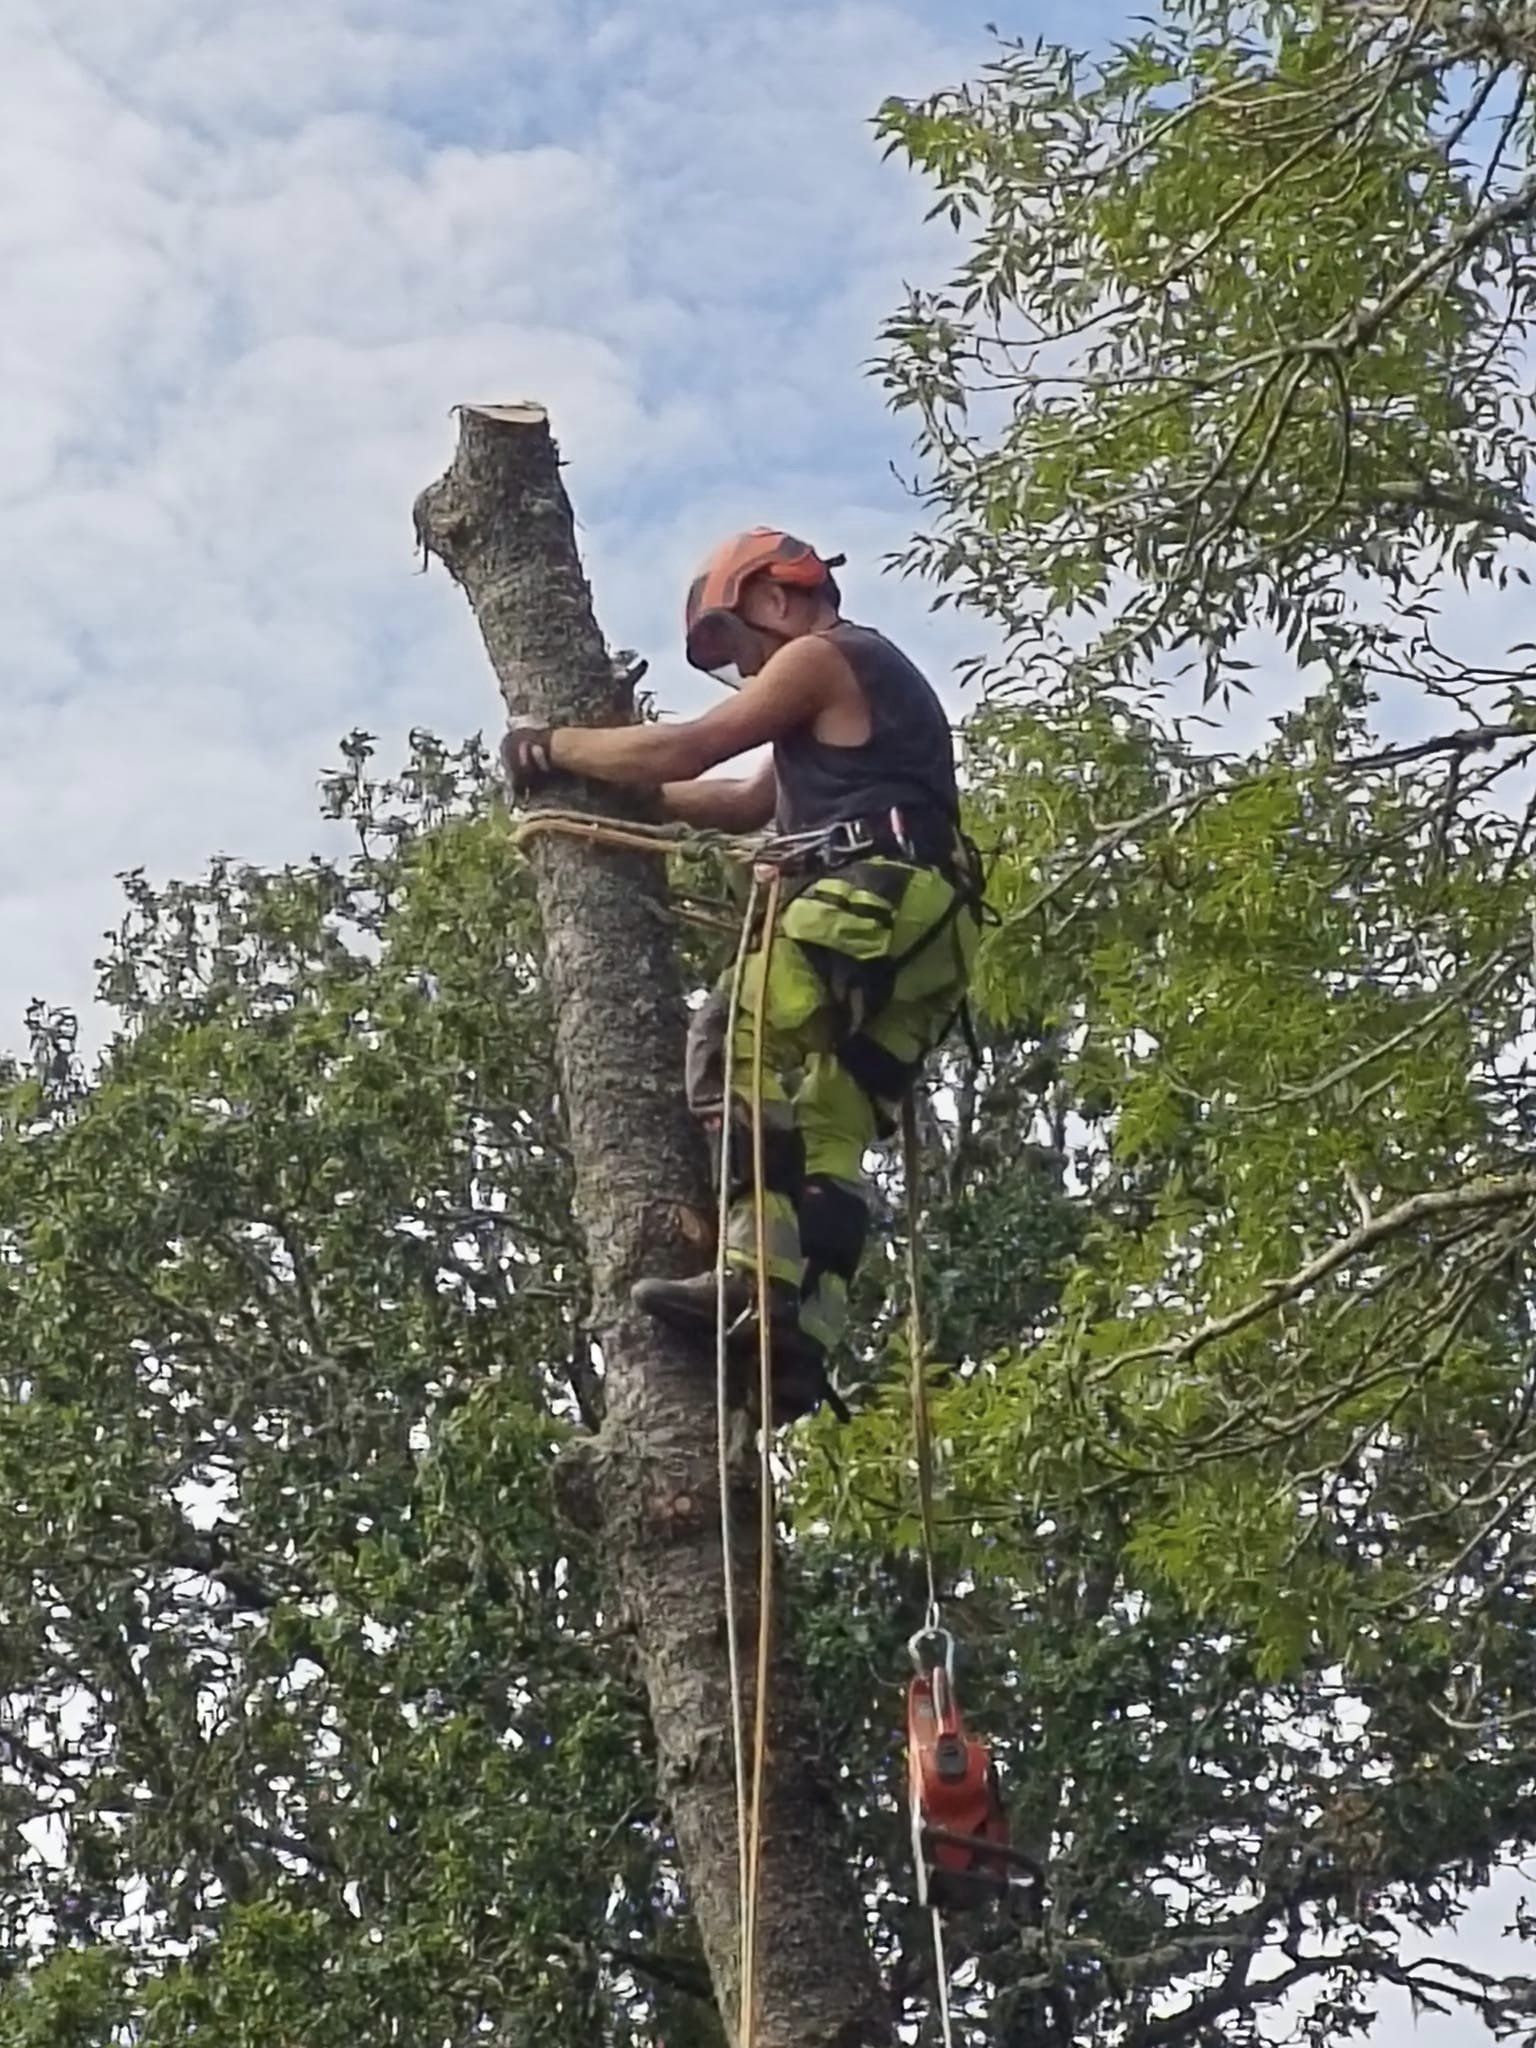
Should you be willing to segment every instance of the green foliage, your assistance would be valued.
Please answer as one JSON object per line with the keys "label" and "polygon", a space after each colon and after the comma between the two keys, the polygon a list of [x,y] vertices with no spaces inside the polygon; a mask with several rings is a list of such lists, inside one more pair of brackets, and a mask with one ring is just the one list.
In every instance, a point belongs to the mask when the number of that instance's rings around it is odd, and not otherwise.
{"label": "green foliage", "polygon": [[1164,7],[1138,35],[1094,61],[1065,49],[1008,42],[974,84],[882,110],[879,131],[934,181],[938,210],[972,233],[971,252],[945,288],[915,293],[886,329],[882,376],[896,406],[916,409],[935,525],[904,558],[1004,623],[1032,654],[1099,683],[1127,684],[1153,658],[1183,646],[1203,663],[1208,694],[1237,680],[1234,641],[1254,622],[1275,631],[1303,663],[1357,655],[1362,594],[1411,604],[1435,564],[1490,577],[1504,533],[1532,530],[1523,510],[1532,418],[1522,351],[1529,314],[1532,114],[1524,77],[1533,49],[1524,10],[1195,1]]}
{"label": "green foliage", "polygon": [[[1101,60],[1010,42],[977,83],[881,114],[885,138],[925,172],[969,250],[948,287],[915,294],[890,325],[881,370],[896,405],[915,408],[930,524],[901,562],[1006,626],[1012,645],[967,733],[972,804],[998,917],[977,972],[989,1049],[930,1182],[925,1251],[936,1307],[933,1399],[943,1475],[942,1559],[982,1715],[1002,1734],[1018,1825],[1050,1875],[1045,1907],[1008,1940],[974,1929],[970,2017],[986,2039],[1234,2043],[1290,2023],[1318,2045],[1358,2030],[1388,1983],[1522,2032],[1522,1998],[1446,1957],[1406,1960],[1401,1930],[1446,1928],[1471,1889],[1532,1843],[1533,1396],[1530,1312],[1536,1220],[1529,782],[1536,722],[1524,674],[1459,660],[1430,628],[1444,576],[1520,582],[1529,445],[1523,346],[1532,207],[1529,25],[1522,9],[1244,8],[1190,0]],[[914,1608],[911,1415],[896,1377],[838,1441],[819,1437],[802,1473],[801,1515],[845,1582],[859,1555]],[[1213,692],[1247,688],[1255,625],[1310,672],[1311,696],[1244,754],[1222,757],[1155,705],[1181,657]],[[865,1730],[871,1786],[890,1765],[876,1721]],[[1383,703],[1414,735],[1393,747],[1378,737]]]}
{"label": "green foliage", "polygon": [[401,785],[370,784],[361,741],[333,800],[360,830],[354,860],[269,875],[218,864],[206,882],[154,892],[139,877],[103,978],[127,1022],[87,1087],[41,1011],[31,1078],[14,1080],[0,1115],[0,1500],[0,1688],[10,1740],[0,1864],[13,1950],[111,1930],[114,1950],[62,1947],[0,1992],[0,2041],[104,2040],[132,2012],[135,2039],[257,2043],[469,2038],[487,2014],[545,2041],[590,2042],[593,2011],[627,2009],[605,1958],[649,1929],[662,1842],[649,1811],[648,1736],[598,1603],[595,1561],[555,1514],[550,1464],[577,1416],[569,1374],[582,1291],[526,873],[484,797],[479,752],[451,760],[424,738]]}
{"label": "green foliage", "polygon": [[[976,85],[881,117],[972,245],[954,282],[893,321],[884,368],[895,401],[916,408],[934,529],[906,559],[1009,628],[1015,658],[966,735],[972,824],[994,861],[977,994],[984,1059],[951,1061],[927,1118],[921,1256],[942,1484],[939,1558],[968,1707],[1001,1756],[1017,1841],[1046,1872],[1045,1896],[955,1919],[948,1936],[962,2036],[1008,2048],[1240,2048],[1287,2027],[1319,2048],[1358,2033],[1388,1984],[1520,2030],[1519,1995],[1424,1949],[1493,1869],[1536,1841],[1536,1409],[1529,773],[1536,720],[1523,676],[1459,665],[1427,635],[1437,576],[1518,573],[1528,424],[1515,353],[1524,320],[1530,29],[1517,9],[1245,8],[1188,0],[1101,61],[1009,43]],[[0,1981],[0,2048],[36,2043],[720,2045],[634,1687],[591,1543],[560,1514],[560,1447],[600,1414],[528,877],[487,797],[484,756],[418,737],[403,776],[381,784],[354,734],[326,801],[358,834],[351,859],[152,888],[138,875],[102,981],[123,1030],[87,1076],[68,1020],[38,1006],[0,1093],[0,1886],[11,1972]],[[900,1733],[906,1640],[924,1608],[895,1232],[861,1281],[857,1420],[792,1438],[787,1620],[818,1698],[877,1945],[906,2018],[932,2017],[930,1939],[908,1873]],[[1243,634],[1273,627],[1317,687],[1245,755],[1220,758],[1151,707],[1165,660],[1191,654],[1210,690],[1244,686]],[[1407,742],[1375,735],[1385,678],[1439,693]]]}

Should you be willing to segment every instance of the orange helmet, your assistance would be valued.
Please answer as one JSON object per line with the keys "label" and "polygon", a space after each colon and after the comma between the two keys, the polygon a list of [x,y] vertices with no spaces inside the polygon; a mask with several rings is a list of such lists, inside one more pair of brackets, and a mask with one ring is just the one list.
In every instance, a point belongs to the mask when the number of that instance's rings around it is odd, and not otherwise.
{"label": "orange helmet", "polygon": [[745,584],[754,574],[766,574],[776,581],[808,590],[827,588],[834,603],[840,596],[832,572],[846,557],[821,558],[808,544],[778,529],[759,527],[735,535],[714,549],[690,587],[685,610],[685,651],[691,665],[709,671],[729,659],[728,643],[722,639],[722,627],[737,608]]}

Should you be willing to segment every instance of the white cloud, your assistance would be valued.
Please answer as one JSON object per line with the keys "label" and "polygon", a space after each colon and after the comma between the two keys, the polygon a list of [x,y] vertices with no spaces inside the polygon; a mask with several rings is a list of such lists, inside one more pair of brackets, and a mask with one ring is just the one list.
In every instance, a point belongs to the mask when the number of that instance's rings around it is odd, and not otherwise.
{"label": "white cloud", "polygon": [[456,735],[494,720],[496,703],[466,608],[443,576],[415,576],[409,505],[449,454],[455,401],[537,395],[552,406],[608,631],[649,648],[661,688],[685,705],[698,689],[671,664],[682,581],[720,527],[760,517],[803,521],[851,550],[897,541],[907,514],[884,465],[905,443],[857,372],[925,234],[918,187],[879,165],[866,124],[881,94],[958,76],[982,45],[948,45],[939,0],[793,0],[770,21],[687,0],[669,9],[535,0],[487,11],[465,0],[163,0],[15,0],[0,18],[9,117],[0,141],[0,256],[16,315],[0,328],[0,549],[7,564],[0,708],[0,1044],[32,992],[85,1004],[100,932],[117,918],[116,870],[195,873],[216,848],[264,860],[302,856],[321,840],[312,790],[341,730],[362,723],[396,744],[412,722]]}

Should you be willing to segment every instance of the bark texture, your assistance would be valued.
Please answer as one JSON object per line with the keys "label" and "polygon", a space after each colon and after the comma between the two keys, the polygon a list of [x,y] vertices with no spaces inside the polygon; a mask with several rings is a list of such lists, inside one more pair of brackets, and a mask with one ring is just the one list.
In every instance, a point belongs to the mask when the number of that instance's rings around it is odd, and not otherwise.
{"label": "bark texture", "polygon": [[[585,1462],[619,1609],[634,1643],[656,1738],[661,1786],[720,2009],[734,2034],[737,2002],[738,1858],[714,1444],[713,1362],[630,1308],[628,1286],[640,1273],[698,1271],[713,1223],[706,1159],[681,1094],[685,1006],[665,915],[662,864],[551,836],[530,842],[557,1022],[557,1053],[576,1174],[576,1205],[591,1261],[594,1330],[605,1366],[606,1418]],[[416,502],[417,533],[468,595],[509,712],[553,724],[621,724],[635,715],[627,693],[615,683],[578,558],[572,516],[546,414],[533,405],[461,408],[459,448],[447,473]],[[757,2044],[770,2048],[885,2048],[893,2032],[866,1939],[862,1902],[844,1851],[829,1765],[784,1656],[776,1658],[762,1874]],[[612,789],[563,786],[558,801],[615,816],[637,815],[636,799]],[[745,1473],[735,1510],[741,1573],[755,1574],[753,1482]],[[754,1615],[743,1611],[749,1662]]]}

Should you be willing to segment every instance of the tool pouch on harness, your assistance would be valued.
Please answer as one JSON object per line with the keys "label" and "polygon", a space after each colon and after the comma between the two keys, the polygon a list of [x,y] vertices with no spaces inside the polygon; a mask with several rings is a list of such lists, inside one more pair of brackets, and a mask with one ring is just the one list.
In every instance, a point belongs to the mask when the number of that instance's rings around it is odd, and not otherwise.
{"label": "tool pouch on harness", "polygon": [[[951,857],[940,860],[895,845],[873,857],[855,854],[839,859],[835,842],[827,855],[785,881],[790,901],[782,926],[810,959],[829,995],[837,1015],[835,1050],[841,1063],[875,1104],[881,1136],[889,1136],[895,1126],[888,1107],[903,1099],[933,1046],[942,1041],[964,1008],[963,999],[911,1059],[900,1058],[863,1027],[899,995],[902,972],[947,937],[964,914],[979,918],[983,882],[974,848],[956,832]],[[948,899],[930,923],[898,951],[892,941],[913,883],[923,874],[939,875],[948,885]],[[965,981],[957,943],[956,982]]]}

